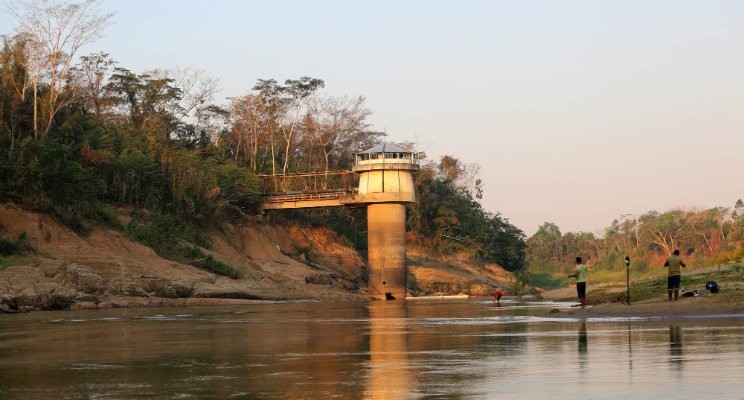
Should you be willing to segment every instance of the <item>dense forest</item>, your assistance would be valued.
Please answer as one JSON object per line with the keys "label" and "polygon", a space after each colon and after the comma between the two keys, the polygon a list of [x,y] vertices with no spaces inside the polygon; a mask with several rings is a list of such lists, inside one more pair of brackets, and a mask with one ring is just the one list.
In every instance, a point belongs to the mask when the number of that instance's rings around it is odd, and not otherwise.
{"label": "dense forest", "polygon": [[[228,104],[216,104],[217,80],[191,70],[130,71],[105,52],[77,55],[79,48],[98,39],[112,16],[96,13],[95,2],[28,2],[14,13],[20,25],[16,32],[3,36],[0,54],[0,197],[50,214],[82,234],[96,224],[107,224],[152,247],[162,256],[189,262],[204,255],[181,243],[186,241],[209,247],[201,227],[215,226],[261,212],[261,175],[291,174],[312,171],[350,170],[354,154],[388,139],[385,133],[374,130],[369,120],[371,113],[362,96],[332,96],[321,93],[325,81],[309,77],[283,80],[258,79],[249,94],[229,99]],[[512,271],[524,268],[526,242],[523,233],[498,214],[487,213],[479,203],[481,195],[477,169],[447,155],[439,160],[423,162],[416,178],[418,201],[409,208],[408,227],[412,238],[436,252],[465,251],[481,262],[495,262]],[[273,218],[294,223],[322,224],[336,230],[361,252],[365,250],[366,215],[358,209],[333,208],[279,213]],[[133,209],[135,217],[123,227],[117,222],[115,208]],[[22,238],[2,238],[5,249],[21,248]],[[413,151],[413,143],[396,143]]]}
{"label": "dense forest", "polygon": [[[324,81],[318,78],[258,79],[250,92],[222,104],[216,103],[217,80],[193,70],[132,71],[121,65],[109,53],[77,54],[82,46],[96,42],[112,18],[97,12],[95,0],[80,2],[27,2],[12,11],[20,27],[2,38],[0,53],[0,198],[52,215],[82,234],[96,224],[107,224],[154,248],[161,256],[188,261],[204,256],[192,247],[179,245],[185,241],[209,247],[202,228],[260,213],[262,187],[260,176],[350,169],[354,154],[390,138],[373,128],[363,96],[333,96],[323,93]],[[628,255],[637,274],[647,273],[676,247],[700,265],[741,259],[744,254],[744,204],[739,199],[734,206],[700,210],[654,211],[613,221],[600,237],[590,233],[562,233],[557,225],[547,222],[530,238],[501,215],[488,212],[480,204],[483,183],[478,177],[478,168],[449,155],[424,162],[416,176],[417,202],[408,208],[409,237],[435,253],[466,252],[479,262],[494,262],[543,287],[563,284],[576,256],[583,256],[594,269],[595,280],[618,280],[624,272],[622,260]],[[365,213],[360,209],[330,208],[278,213],[272,218],[293,223],[318,224],[334,229],[360,251],[365,251]],[[2,254],[29,250],[22,238],[4,237],[0,228]],[[124,226],[117,222],[115,208],[133,209],[135,217]],[[396,143],[415,152],[415,143]]]}

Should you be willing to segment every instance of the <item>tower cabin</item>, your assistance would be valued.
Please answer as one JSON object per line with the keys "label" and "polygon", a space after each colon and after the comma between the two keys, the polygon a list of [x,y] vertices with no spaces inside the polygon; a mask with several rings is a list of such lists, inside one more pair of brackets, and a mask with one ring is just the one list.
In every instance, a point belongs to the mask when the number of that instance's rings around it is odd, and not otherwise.
{"label": "tower cabin", "polygon": [[353,197],[356,202],[372,203],[383,202],[415,203],[415,193],[412,173],[418,171],[418,157],[415,153],[404,150],[390,143],[383,143],[361,152],[355,154],[355,161],[352,170],[359,173],[359,183],[357,195]]}

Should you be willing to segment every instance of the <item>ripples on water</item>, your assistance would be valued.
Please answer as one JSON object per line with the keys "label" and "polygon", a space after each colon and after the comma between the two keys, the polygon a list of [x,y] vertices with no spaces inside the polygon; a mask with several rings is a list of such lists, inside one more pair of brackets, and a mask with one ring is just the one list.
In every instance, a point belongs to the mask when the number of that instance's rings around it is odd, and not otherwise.
{"label": "ripples on water", "polygon": [[463,399],[696,399],[712,396],[718,399],[744,399],[744,318],[734,316],[687,320],[605,318],[571,319],[550,318],[549,309],[571,307],[568,303],[523,303],[503,301],[501,308],[484,299],[357,303],[275,303],[228,307],[155,309],[128,309],[73,312],[55,312],[0,316],[0,399],[273,399],[278,398]]}

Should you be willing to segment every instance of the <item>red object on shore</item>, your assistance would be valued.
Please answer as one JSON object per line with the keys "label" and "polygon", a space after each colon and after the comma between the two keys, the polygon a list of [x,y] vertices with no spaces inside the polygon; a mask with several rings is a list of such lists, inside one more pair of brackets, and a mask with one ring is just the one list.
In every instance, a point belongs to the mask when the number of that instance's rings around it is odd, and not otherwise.
{"label": "red object on shore", "polygon": [[492,294],[496,301],[498,302],[502,296],[502,292],[498,291],[496,291],[492,293]]}

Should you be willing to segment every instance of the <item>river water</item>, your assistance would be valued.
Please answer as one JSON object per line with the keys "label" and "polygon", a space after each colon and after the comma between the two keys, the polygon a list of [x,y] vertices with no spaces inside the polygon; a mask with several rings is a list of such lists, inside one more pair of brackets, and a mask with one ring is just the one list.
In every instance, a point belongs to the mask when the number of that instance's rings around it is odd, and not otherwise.
{"label": "river water", "polygon": [[570,304],[502,302],[501,308],[488,299],[473,298],[465,300],[352,303],[268,303],[223,307],[121,309],[92,311],[40,312],[18,315],[0,315],[0,399],[559,399],[744,399],[744,318],[735,316],[669,320],[662,317],[642,319],[550,318],[547,311]]}

